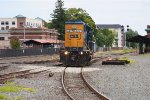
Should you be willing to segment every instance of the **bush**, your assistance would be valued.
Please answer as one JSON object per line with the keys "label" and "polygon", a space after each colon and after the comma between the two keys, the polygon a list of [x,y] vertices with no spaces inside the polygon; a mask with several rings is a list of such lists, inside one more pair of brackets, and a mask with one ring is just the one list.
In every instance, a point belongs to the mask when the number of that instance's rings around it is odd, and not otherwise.
{"label": "bush", "polygon": [[14,49],[20,49],[20,42],[18,38],[12,38],[10,41],[11,48]]}

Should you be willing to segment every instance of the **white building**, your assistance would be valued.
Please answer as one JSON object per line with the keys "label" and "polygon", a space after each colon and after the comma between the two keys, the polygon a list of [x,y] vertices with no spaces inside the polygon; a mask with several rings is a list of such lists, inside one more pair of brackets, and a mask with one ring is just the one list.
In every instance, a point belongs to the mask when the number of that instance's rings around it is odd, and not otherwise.
{"label": "white building", "polygon": [[125,45],[125,41],[124,28],[122,25],[118,24],[97,24],[96,27],[98,29],[108,29],[113,31],[116,35],[115,40],[113,46],[114,47],[124,47]]}
{"label": "white building", "polygon": [[0,42],[0,47],[2,47],[1,45],[2,43],[3,45],[2,40],[5,44],[5,41],[8,41],[10,36],[10,32],[9,29],[14,28],[22,28],[24,27],[28,28],[26,27],[33,28],[43,28],[44,26],[45,21],[42,19],[38,17],[34,19],[29,18],[25,18],[27,17],[20,15],[18,15],[12,18],[0,18],[0,41],[1,43]]}

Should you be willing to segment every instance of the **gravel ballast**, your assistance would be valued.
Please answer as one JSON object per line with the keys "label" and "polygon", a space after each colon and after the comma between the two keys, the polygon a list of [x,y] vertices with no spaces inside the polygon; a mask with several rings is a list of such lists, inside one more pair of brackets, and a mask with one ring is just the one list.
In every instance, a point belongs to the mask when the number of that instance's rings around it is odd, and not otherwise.
{"label": "gravel ballast", "polygon": [[[135,63],[131,64],[123,65],[102,65],[102,62],[100,61],[91,65],[92,66],[86,66],[83,71],[86,79],[94,88],[112,100],[149,100],[150,98],[150,63],[149,58],[150,60],[150,55],[144,55],[130,56],[126,55],[126,57],[130,58],[135,60]],[[15,79],[15,81],[14,82],[22,86],[23,86],[35,89],[35,92],[31,93],[26,91],[22,91],[18,93],[7,93],[10,97],[23,96],[24,100],[69,100],[69,99],[64,93],[61,86],[61,75],[64,68],[65,67],[55,66],[51,65],[53,64],[46,63],[45,64],[33,65],[35,64],[29,65],[31,64],[23,64],[23,66],[28,66],[32,67],[36,66],[38,67],[42,66],[46,67],[50,67],[49,71],[44,72],[34,75],[31,76],[25,79]],[[15,64],[10,66],[11,70],[15,65],[14,69],[17,66],[19,70],[21,65],[22,64]],[[74,68],[69,72],[75,73],[80,68]],[[51,77],[49,77],[49,73],[53,73]],[[100,54],[96,56],[101,56]],[[118,56],[113,56],[116,57],[120,57]],[[47,59],[46,57],[45,60]]]}
{"label": "gravel ballast", "polygon": [[100,69],[98,70],[92,71],[88,70],[88,67],[84,69],[85,73],[84,74],[88,76],[88,81],[100,92],[107,96],[112,100],[149,100],[150,98],[150,77],[150,63],[149,58],[150,60],[150,55],[140,55],[136,56],[129,56],[127,57],[135,60],[135,63],[126,65],[102,65],[101,62],[96,63],[89,67],[94,67]]}

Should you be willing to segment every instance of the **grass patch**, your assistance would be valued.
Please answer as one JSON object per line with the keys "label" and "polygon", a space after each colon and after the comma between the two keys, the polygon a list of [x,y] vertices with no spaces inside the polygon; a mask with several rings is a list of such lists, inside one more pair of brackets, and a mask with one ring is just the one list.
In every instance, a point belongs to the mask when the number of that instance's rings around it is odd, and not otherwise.
{"label": "grass patch", "polygon": [[12,83],[7,83],[3,86],[0,87],[0,92],[19,92],[24,90],[28,92],[34,92],[35,90],[31,88],[29,88],[15,84],[16,83],[10,82]]}
{"label": "grass patch", "polygon": [[0,95],[0,100],[4,100],[8,99],[7,95],[1,94]]}
{"label": "grass patch", "polygon": [[[16,84],[12,82],[9,82],[5,84],[3,85],[5,86],[1,86],[0,89],[0,93],[14,92],[12,93],[16,92],[15,93],[23,91],[31,92],[35,92],[35,90],[31,88],[29,88],[22,86]],[[11,99],[7,96],[8,95],[0,94],[0,100],[23,100],[23,97],[19,96],[12,99]]]}
{"label": "grass patch", "polygon": [[130,64],[136,63],[135,62],[135,60],[134,59],[130,59],[126,57],[121,57],[123,58],[117,58],[117,60],[126,60],[130,62]]}
{"label": "grass patch", "polygon": [[130,49],[126,48],[128,49],[118,50],[112,50],[113,53],[120,53],[118,54],[123,53],[127,53],[136,52],[136,49]]}

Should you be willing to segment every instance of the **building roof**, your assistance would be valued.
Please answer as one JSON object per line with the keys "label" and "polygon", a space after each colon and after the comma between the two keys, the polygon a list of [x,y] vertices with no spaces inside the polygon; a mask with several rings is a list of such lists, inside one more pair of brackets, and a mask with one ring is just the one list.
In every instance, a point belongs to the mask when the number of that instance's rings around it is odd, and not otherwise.
{"label": "building roof", "polygon": [[119,24],[96,24],[96,27],[99,28],[105,29],[112,28],[121,28],[123,27]]}
{"label": "building roof", "polygon": [[150,31],[150,28],[146,28],[148,29],[145,29],[145,31]]}
{"label": "building roof", "polygon": [[126,40],[126,41],[130,42],[143,43],[150,43],[150,38],[148,38],[145,36],[144,36],[139,35],[135,36]]}
{"label": "building roof", "polygon": [[[39,44],[46,44],[57,43],[57,40],[51,39],[32,39],[34,40],[30,40],[23,42],[26,44],[36,44],[34,43]],[[59,42],[59,41],[58,40],[58,42]]]}
{"label": "building roof", "polygon": [[[41,28],[25,28],[25,32],[28,33],[43,33],[44,32],[54,34],[60,35],[57,30],[53,29]],[[10,31],[10,33],[24,33],[24,28],[11,28]]]}
{"label": "building roof", "polygon": [[16,16],[14,17],[16,18],[26,18],[26,17],[20,14]]}
{"label": "building roof", "polygon": [[42,20],[43,22],[43,19],[39,17],[35,18],[37,20]]}

